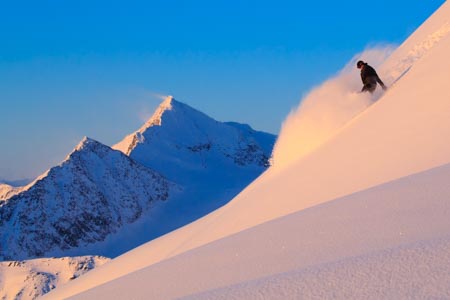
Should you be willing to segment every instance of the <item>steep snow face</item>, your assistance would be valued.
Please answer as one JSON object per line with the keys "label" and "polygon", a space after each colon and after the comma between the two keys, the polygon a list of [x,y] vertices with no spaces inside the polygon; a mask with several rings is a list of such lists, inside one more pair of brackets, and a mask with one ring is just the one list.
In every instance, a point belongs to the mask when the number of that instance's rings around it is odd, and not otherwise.
{"label": "steep snow face", "polygon": [[183,103],[177,101],[169,96],[160,106],[155,113],[143,127],[113,147],[123,152],[144,165],[152,168],[163,174],[174,181],[186,184],[196,184],[200,179],[204,180],[211,177],[213,171],[215,176],[221,175],[232,181],[234,174],[227,174],[226,170],[240,168],[245,172],[244,168],[252,168],[253,173],[259,173],[267,167],[269,158],[275,138],[273,135],[254,131],[247,125],[242,125],[235,123],[223,123],[215,120]]}
{"label": "steep snow face", "polygon": [[4,259],[23,259],[61,253],[66,250],[83,247],[84,245],[104,240],[107,235],[115,232],[125,224],[134,222],[156,202],[167,200],[177,186],[155,172],[140,165],[121,153],[93,140],[85,138],[66,159],[62,164],[51,169],[41,176],[24,191],[4,201],[0,207],[0,233],[1,239],[0,256]]}
{"label": "steep snow face", "polygon": [[415,63],[426,57],[431,51],[447,38],[450,32],[450,23],[446,15],[445,6],[443,6],[392,54],[392,47],[379,47],[367,50],[355,56],[349,63],[336,77],[329,80],[309,93],[300,103],[299,107],[288,116],[284,123],[274,150],[274,165],[278,170],[286,167],[310,153],[325,143],[341,129],[354,117],[369,106],[375,103],[383,94],[379,87],[373,95],[366,93],[357,93],[362,87],[359,72],[355,67],[357,60],[364,60],[376,68],[378,73],[386,85],[392,88],[405,76],[411,71]]}
{"label": "steep snow face", "polygon": [[[450,163],[450,144],[446,137],[450,136],[450,90],[445,88],[449,77],[450,63],[448,56],[450,49],[450,37],[443,28],[450,23],[450,5],[447,1],[430,19],[399,48],[392,55],[379,69],[390,70],[411,53],[417,53],[417,47],[426,50],[418,59],[404,60],[412,63],[397,81],[377,102],[349,122],[325,142],[307,155],[298,159],[279,172],[270,169],[224,207],[193,223],[125,254],[108,265],[65,287],[60,293],[50,294],[49,298],[58,299],[68,295],[72,295],[127,274],[137,282],[142,277],[142,290],[152,277],[145,277],[146,272],[153,273],[157,267],[173,276],[181,274],[179,266],[190,261],[185,257],[199,255],[216,241],[225,243],[226,239],[259,225],[263,226],[276,219],[297,212],[302,213],[323,206],[331,200],[406,176]],[[384,202],[386,210],[381,209],[382,214],[372,215],[372,207],[360,201],[349,211],[345,205],[338,211],[333,211],[323,219],[316,218],[304,223],[299,219],[300,226],[286,227],[275,231],[275,237],[287,232],[283,239],[287,242],[294,240],[299,242],[298,249],[306,252],[292,252],[292,258],[304,259],[305,265],[324,262],[309,259],[325,252],[331,255],[328,259],[333,260],[336,249],[342,249],[340,259],[356,254],[345,251],[355,246],[362,246],[361,255],[406,241],[400,237],[408,228],[408,238],[414,236],[417,240],[438,238],[449,233],[448,212],[448,166],[438,182],[425,178],[426,185],[407,185],[404,193],[394,188],[391,195],[400,199],[402,203]],[[247,270],[245,264],[228,269],[228,264],[215,264],[218,255],[228,255],[228,261],[238,260],[241,252],[235,251],[252,246],[243,239],[227,249],[219,247],[211,251],[203,267],[195,265],[195,274],[207,274],[210,278],[213,270],[228,270],[233,276]],[[246,256],[254,260],[254,277],[263,267],[274,268],[286,262],[281,243],[274,243],[274,249],[281,246],[278,257],[270,257],[265,255],[267,236],[262,230],[258,252],[248,251]],[[379,237],[375,240],[364,229],[354,236],[340,228],[358,229],[369,216],[373,222],[372,232]],[[391,218],[392,209],[406,215],[406,222],[399,228],[396,217]],[[324,221],[323,231],[319,230],[311,237],[304,231],[317,228],[314,220]],[[123,277],[124,281],[115,281],[117,289],[110,287],[109,291],[117,291],[130,285],[122,285],[127,279]],[[388,220],[400,230],[393,232],[393,226],[378,227]],[[379,195],[372,201],[376,207],[384,198]],[[330,244],[321,244],[324,235],[329,237]],[[316,243],[303,242],[303,237],[315,239]],[[430,47],[428,42],[437,36],[439,40]],[[353,243],[343,243],[338,247],[339,242],[353,238]],[[420,219],[425,208],[429,214]],[[163,283],[168,277],[162,279],[151,283]],[[338,221],[326,227],[328,220]],[[171,287],[177,286],[171,276]],[[366,244],[360,241],[377,242],[374,244]],[[213,287],[202,285],[199,290]],[[416,201],[408,201],[417,194]],[[390,236],[390,243],[386,243],[386,236]],[[177,283],[189,277],[184,275]],[[430,226],[431,221],[440,226]],[[415,226],[419,218],[421,226]],[[164,268],[173,263],[173,268]],[[139,273],[129,274],[140,269]],[[436,198],[429,198],[433,193]]]}
{"label": "steep snow face", "polygon": [[[359,70],[355,68],[356,62],[363,58],[377,69],[394,50],[393,45],[368,49],[362,53],[355,55],[339,73],[336,77],[330,79],[314,89],[301,101],[299,107],[288,115],[284,122],[273,152],[273,161],[272,166],[279,171],[312,152],[323,144],[334,135],[354,117],[366,109],[384,94],[379,87],[373,94],[367,93],[359,93],[362,86]],[[384,73],[380,73],[381,78],[385,81],[386,85],[391,86],[392,82]]]}
{"label": "steep snow face", "polygon": [[83,257],[73,257],[53,258],[37,259],[25,261],[8,261],[0,262],[0,298],[7,300],[20,300],[35,299],[60,285],[64,284],[109,261],[110,259],[104,257],[94,256],[85,256]]}

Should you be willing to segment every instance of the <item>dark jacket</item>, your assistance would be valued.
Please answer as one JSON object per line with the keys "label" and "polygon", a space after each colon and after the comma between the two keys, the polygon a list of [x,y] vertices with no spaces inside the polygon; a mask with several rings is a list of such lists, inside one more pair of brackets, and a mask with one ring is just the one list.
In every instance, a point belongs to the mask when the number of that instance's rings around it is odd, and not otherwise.
{"label": "dark jacket", "polygon": [[384,89],[386,88],[384,84],[379,77],[376,72],[375,69],[366,63],[364,63],[364,67],[361,68],[361,78],[364,85],[362,89],[362,91],[368,91],[372,92],[376,89],[376,84],[379,83],[382,87]]}

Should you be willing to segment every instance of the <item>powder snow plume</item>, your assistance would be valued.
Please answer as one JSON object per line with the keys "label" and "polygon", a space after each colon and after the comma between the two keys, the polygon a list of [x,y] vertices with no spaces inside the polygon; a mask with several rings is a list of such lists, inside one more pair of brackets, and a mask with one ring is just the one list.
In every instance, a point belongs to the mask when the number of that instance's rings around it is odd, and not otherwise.
{"label": "powder snow plume", "polygon": [[[382,94],[380,86],[372,95],[368,93],[358,93],[362,87],[359,71],[356,67],[356,61],[364,60],[377,69],[395,49],[392,45],[368,49],[353,57],[351,61],[343,68],[337,76],[328,80],[318,87],[314,89],[301,100],[299,107],[290,113],[284,122],[273,152],[273,166],[277,169],[281,169],[311,152],[325,142],[349,121],[377,100]],[[378,72],[379,75],[383,81],[383,73]]]}

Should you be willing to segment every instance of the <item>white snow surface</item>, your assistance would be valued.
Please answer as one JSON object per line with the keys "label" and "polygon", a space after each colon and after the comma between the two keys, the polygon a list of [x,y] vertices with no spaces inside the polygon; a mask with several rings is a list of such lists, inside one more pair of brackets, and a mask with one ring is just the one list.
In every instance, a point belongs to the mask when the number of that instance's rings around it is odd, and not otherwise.
{"label": "white snow surface", "polygon": [[[391,86],[376,102],[328,136],[310,152],[287,158],[290,162],[277,170],[276,164],[224,207],[191,224],[122,255],[106,265],[47,295],[46,299],[59,299],[75,295],[77,299],[107,299],[111,298],[166,299],[196,295],[207,298],[267,298],[288,298],[302,295],[306,298],[363,298],[372,291],[375,298],[449,298],[448,285],[450,214],[450,142],[450,90],[445,88],[450,76],[450,29],[450,5],[447,1],[378,68],[380,74]],[[283,131],[279,140],[295,140],[296,136],[285,136]]]}
{"label": "white snow surface", "polygon": [[[415,268],[418,258],[424,265],[428,261],[436,262],[420,273],[418,269],[415,276],[423,276],[432,281],[450,266],[450,252],[444,252],[450,246],[450,205],[447,201],[450,197],[450,164],[445,166],[407,177],[282,217],[205,245],[125,276],[78,296],[73,299],[107,299],[109,294],[125,300],[128,295],[135,298],[160,299],[172,299],[234,284],[253,285],[249,281],[268,276],[275,278],[292,275],[283,273],[307,273],[309,278],[324,268],[348,274],[349,285],[361,285],[367,277],[366,271],[352,273],[358,263],[368,264],[368,271],[376,271],[372,278],[374,287],[386,280],[390,280],[393,289],[401,287],[405,278],[399,279],[392,275],[399,271],[403,275],[406,270],[396,270],[398,265],[384,265],[385,261],[403,252],[416,251],[412,259],[404,259],[405,269]],[[304,291],[306,299],[314,295],[315,290],[325,293],[331,299],[336,288],[326,286],[325,282],[318,280]],[[434,248],[435,239],[444,239],[444,248],[436,250],[442,257],[428,259],[426,251],[420,253],[422,248]],[[440,287],[450,285],[450,274],[446,275],[428,287],[431,291],[440,293]],[[242,287],[231,287],[219,291],[226,297],[228,292]],[[296,282],[290,282],[294,292]],[[98,270],[113,267],[114,263]],[[277,294],[276,288],[268,296]],[[374,296],[383,296],[381,290]],[[450,293],[438,295],[450,297]],[[290,295],[283,296],[292,299]]]}
{"label": "white snow surface", "polygon": [[182,298],[184,299],[325,299],[448,299],[450,295],[450,275],[448,271],[450,267],[450,238],[427,241],[345,259],[340,261],[283,273],[206,292]]}
{"label": "white snow surface", "polygon": [[45,258],[23,261],[6,261],[0,262],[0,298],[5,300],[12,299],[18,300],[35,299],[54,288],[78,277],[82,275],[96,267],[100,266],[109,261],[111,259],[97,256],[86,256],[82,257]]}

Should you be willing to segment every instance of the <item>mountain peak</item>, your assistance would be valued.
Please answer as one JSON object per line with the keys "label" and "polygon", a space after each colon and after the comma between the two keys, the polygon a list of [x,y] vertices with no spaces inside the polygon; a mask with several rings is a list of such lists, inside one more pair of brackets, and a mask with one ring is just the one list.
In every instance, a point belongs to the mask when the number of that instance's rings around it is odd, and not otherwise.
{"label": "mountain peak", "polygon": [[172,105],[172,102],[175,100],[173,96],[170,95],[166,97],[164,101],[160,104],[159,108],[164,107],[170,109]]}
{"label": "mountain peak", "polygon": [[174,104],[179,103],[173,98],[175,97],[168,95],[165,99],[158,107],[155,111],[151,118],[144,124],[143,129],[145,129],[152,126],[161,126],[162,121],[161,121],[163,113],[167,111],[172,110]]}
{"label": "mountain peak", "polygon": [[107,146],[93,139],[86,136],[85,136],[65,159],[63,163],[72,158],[74,154],[78,153],[82,154],[89,153],[95,153],[99,154],[102,153],[106,153],[113,150]]}
{"label": "mountain peak", "polygon": [[96,145],[101,144],[101,143],[97,141],[86,136],[83,137],[83,138],[75,148],[74,151],[79,151],[87,148],[91,148],[91,147]]}

